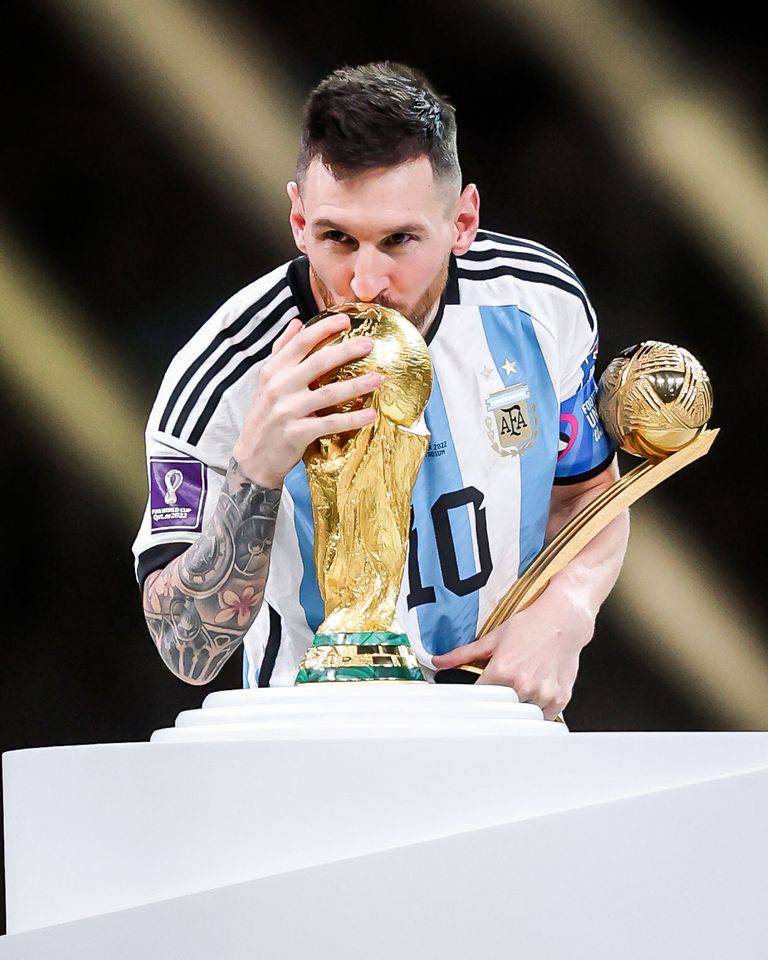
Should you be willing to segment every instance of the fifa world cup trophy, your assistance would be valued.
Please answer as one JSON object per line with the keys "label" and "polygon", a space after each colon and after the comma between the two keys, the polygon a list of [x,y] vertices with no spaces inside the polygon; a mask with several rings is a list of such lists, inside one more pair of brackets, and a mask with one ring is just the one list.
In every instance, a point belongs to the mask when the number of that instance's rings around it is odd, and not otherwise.
{"label": "fifa world cup trophy", "polygon": [[356,405],[373,404],[378,414],[375,423],[350,433],[323,437],[311,444],[304,456],[313,506],[316,572],[326,616],[300,666],[295,684],[313,682],[375,680],[425,681],[411,645],[396,620],[395,609],[405,565],[412,491],[430,439],[422,416],[432,388],[432,366],[426,344],[414,325],[395,310],[364,302],[339,305],[309,321],[314,322],[331,313],[345,312],[350,318],[352,327],[322,344],[362,335],[372,338],[375,347],[368,356],[345,365],[316,384],[358,376],[375,370],[383,375],[383,385],[371,395],[341,406],[342,411],[353,409]]}

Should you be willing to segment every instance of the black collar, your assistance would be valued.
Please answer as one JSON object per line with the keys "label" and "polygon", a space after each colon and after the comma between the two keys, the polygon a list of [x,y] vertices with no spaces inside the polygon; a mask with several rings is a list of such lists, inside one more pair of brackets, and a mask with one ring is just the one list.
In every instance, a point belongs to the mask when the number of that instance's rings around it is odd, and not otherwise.
{"label": "black collar", "polygon": [[[307,256],[300,256],[289,263],[287,274],[288,283],[301,320],[305,324],[319,312],[312,291],[310,283],[309,262]],[[458,274],[455,257],[451,254],[449,259],[448,282],[441,298],[436,315],[427,333],[425,339],[428,344],[432,342],[442,320],[445,304],[459,304]]]}
{"label": "black collar", "polygon": [[310,286],[309,262],[307,256],[302,256],[293,260],[289,265],[287,273],[288,283],[298,310],[301,321],[305,324],[319,312]]}

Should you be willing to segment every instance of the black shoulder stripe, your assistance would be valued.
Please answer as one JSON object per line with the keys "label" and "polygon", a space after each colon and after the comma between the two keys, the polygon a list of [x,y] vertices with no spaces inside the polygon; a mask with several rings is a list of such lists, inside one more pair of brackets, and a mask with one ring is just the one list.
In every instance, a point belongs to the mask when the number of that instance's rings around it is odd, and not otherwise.
{"label": "black shoulder stripe", "polygon": [[191,392],[174,425],[170,432],[174,436],[181,438],[181,432],[201,395],[210,385],[220,371],[224,369],[234,356],[246,351],[262,338],[291,308],[292,300],[284,300],[259,323],[249,335],[239,342],[232,344],[218,357],[216,361],[199,381]]}
{"label": "black shoulder stripe", "polygon": [[274,287],[237,317],[230,325],[220,331],[206,349],[197,358],[179,379],[169,399],[160,421],[159,430],[164,431],[180,396],[192,378],[200,368],[216,351],[226,340],[238,334],[259,311],[263,309],[281,292],[288,286],[287,277],[283,277]]}
{"label": "black shoulder stripe", "polygon": [[282,634],[282,627],[280,615],[268,604],[269,616],[269,633],[261,666],[258,679],[258,687],[269,687],[272,675],[281,644]]}
{"label": "black shoulder stripe", "polygon": [[245,357],[224,380],[220,382],[212,393],[202,412],[189,435],[186,441],[193,445],[198,443],[205,429],[216,410],[224,393],[235,383],[250,370],[252,366],[267,357],[271,351],[273,344],[282,332],[282,327],[264,346],[253,355]]}
{"label": "black shoulder stripe", "polygon": [[507,247],[483,250],[471,250],[463,255],[461,259],[474,262],[482,262],[497,259],[509,261],[522,261],[538,263],[556,270],[568,276],[581,286],[580,281],[576,274],[562,262],[551,257],[536,253],[528,253],[513,251]]}
{"label": "black shoulder stripe", "polygon": [[479,230],[476,238],[481,241],[485,240],[499,244],[526,248],[538,251],[554,258],[566,266],[568,266],[567,261],[554,251],[541,244],[528,240],[519,239],[511,236],[492,231],[484,230]]}
{"label": "black shoulder stripe", "polygon": [[577,297],[583,305],[590,329],[595,330],[595,322],[587,299],[581,288],[561,278],[551,274],[524,270],[505,265],[501,265],[485,270],[465,270],[459,269],[458,275],[460,279],[480,281],[492,280],[502,276],[512,276],[525,281],[536,283],[542,283],[556,287]]}

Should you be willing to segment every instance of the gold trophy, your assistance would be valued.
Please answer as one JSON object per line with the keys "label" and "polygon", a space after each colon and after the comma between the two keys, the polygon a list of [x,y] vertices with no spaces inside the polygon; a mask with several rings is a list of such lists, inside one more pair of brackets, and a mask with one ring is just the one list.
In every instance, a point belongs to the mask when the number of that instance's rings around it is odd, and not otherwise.
{"label": "gold trophy", "polygon": [[375,344],[370,354],[327,375],[315,385],[350,378],[375,370],[383,375],[383,385],[372,394],[340,406],[341,411],[372,404],[379,415],[374,423],[352,433],[322,437],[310,445],[304,456],[313,508],[316,571],[326,616],[299,667],[296,685],[310,682],[395,680],[424,682],[424,676],[408,640],[396,620],[395,608],[405,566],[412,490],[430,440],[422,415],[432,389],[432,365],[425,342],[412,323],[395,310],[370,303],[345,303],[314,317],[311,324],[332,313],[347,313],[352,327],[318,346],[358,336],[369,336]]}
{"label": "gold trophy", "polygon": [[[624,351],[610,363],[601,377],[598,389],[598,411],[604,428],[616,445],[630,454],[645,458],[645,462],[621,477],[567,523],[534,560],[501,600],[481,628],[477,637],[482,637],[515,613],[525,608],[541,594],[553,576],[559,572],[603,529],[621,512],[664,480],[707,453],[719,431],[705,429],[712,411],[712,387],[704,368],[686,349],[656,341],[646,341]],[[457,668],[479,675],[487,664],[477,662]]]}

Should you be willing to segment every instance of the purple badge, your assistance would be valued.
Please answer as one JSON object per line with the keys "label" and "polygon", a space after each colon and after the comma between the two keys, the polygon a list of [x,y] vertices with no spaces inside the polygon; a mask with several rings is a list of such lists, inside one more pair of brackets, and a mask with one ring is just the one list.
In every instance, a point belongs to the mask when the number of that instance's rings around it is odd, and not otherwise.
{"label": "purple badge", "polygon": [[150,508],[152,533],[173,529],[197,532],[201,531],[206,492],[206,467],[199,461],[184,457],[162,459],[150,458]]}

